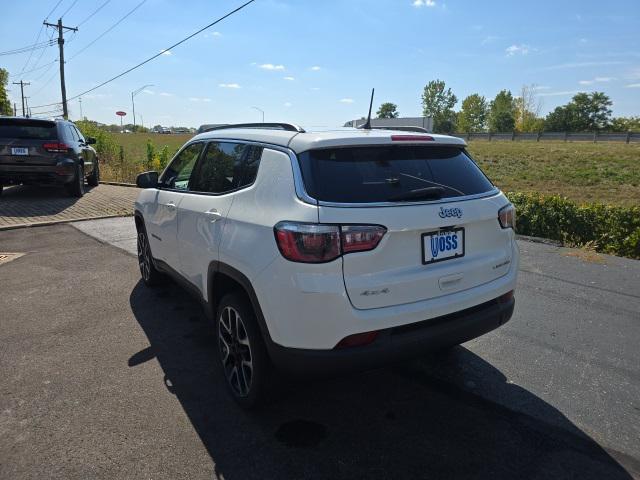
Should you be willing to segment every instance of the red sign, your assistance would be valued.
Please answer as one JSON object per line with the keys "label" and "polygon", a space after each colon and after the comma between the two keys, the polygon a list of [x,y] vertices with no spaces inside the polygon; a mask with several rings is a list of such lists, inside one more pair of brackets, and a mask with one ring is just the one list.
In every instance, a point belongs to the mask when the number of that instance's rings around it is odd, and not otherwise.
{"label": "red sign", "polygon": [[121,117],[126,116],[126,112],[122,111],[118,111],[117,110],[116,115],[121,116]]}

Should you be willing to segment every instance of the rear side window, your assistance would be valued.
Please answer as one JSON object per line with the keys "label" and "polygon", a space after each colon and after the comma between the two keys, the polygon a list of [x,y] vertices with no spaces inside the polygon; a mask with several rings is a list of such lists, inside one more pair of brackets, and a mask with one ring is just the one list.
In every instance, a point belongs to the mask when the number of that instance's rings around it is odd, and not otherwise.
{"label": "rear side window", "polygon": [[417,190],[433,188],[441,192],[441,198],[447,198],[485,193],[495,188],[462,148],[450,146],[367,146],[313,150],[300,154],[299,159],[304,182],[307,192],[316,200],[346,203],[365,203],[393,201]]}
{"label": "rear side window", "polygon": [[67,134],[68,134],[70,140],[77,142],[79,141],[79,138],[77,133],[74,128],[70,125],[66,125]]}
{"label": "rear side window", "polygon": [[190,191],[219,194],[236,190],[245,186],[252,184],[255,179],[261,155],[261,148],[239,143],[225,142],[213,142],[208,144],[207,149],[196,169],[190,185]]}
{"label": "rear side window", "polygon": [[173,160],[164,172],[160,183],[163,187],[181,190],[187,190],[192,173],[194,167],[203,147],[203,143],[194,143],[183,149]]}
{"label": "rear side window", "polygon": [[34,139],[39,140],[50,140],[57,139],[57,132],[55,122],[31,120],[0,119],[0,138]]}

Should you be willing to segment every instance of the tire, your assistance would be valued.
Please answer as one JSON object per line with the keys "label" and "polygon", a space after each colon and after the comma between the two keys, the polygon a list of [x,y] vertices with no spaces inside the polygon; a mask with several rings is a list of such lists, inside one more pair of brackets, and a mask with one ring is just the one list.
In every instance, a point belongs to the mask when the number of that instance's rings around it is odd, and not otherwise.
{"label": "tire", "polygon": [[163,283],[164,277],[162,273],[156,269],[153,259],[145,228],[143,227],[138,229],[137,236],[137,246],[139,267],[142,279],[145,284],[150,287]]}
{"label": "tire", "polygon": [[69,183],[65,185],[68,194],[73,197],[78,198],[82,197],[85,193],[84,182],[84,169],[82,165],[77,165],[75,171],[75,175],[73,180]]}
{"label": "tire", "polygon": [[268,354],[249,299],[243,293],[236,292],[225,295],[219,303],[215,322],[218,355],[227,386],[234,400],[243,408],[250,409],[260,406],[266,399],[268,395],[269,380],[273,370]]}
{"label": "tire", "polygon": [[96,158],[93,171],[89,177],[87,178],[87,182],[89,186],[94,187],[98,186],[100,178],[99,164]]}

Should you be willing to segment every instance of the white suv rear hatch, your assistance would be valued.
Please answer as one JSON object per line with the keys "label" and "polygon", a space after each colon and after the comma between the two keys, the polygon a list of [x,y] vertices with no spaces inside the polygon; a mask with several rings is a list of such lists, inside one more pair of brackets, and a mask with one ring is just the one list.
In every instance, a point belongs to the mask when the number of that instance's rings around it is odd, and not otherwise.
{"label": "white suv rear hatch", "polygon": [[489,181],[460,146],[423,145],[363,146],[312,150],[299,155],[305,186],[309,194],[319,200],[319,222],[325,224],[364,224],[385,226],[387,231],[377,247],[371,251],[345,254],[342,259],[345,287],[353,307],[360,309],[379,308],[426,300],[461,291],[495,280],[508,272],[512,254],[511,240],[512,230],[501,228],[497,212],[509,202]]}

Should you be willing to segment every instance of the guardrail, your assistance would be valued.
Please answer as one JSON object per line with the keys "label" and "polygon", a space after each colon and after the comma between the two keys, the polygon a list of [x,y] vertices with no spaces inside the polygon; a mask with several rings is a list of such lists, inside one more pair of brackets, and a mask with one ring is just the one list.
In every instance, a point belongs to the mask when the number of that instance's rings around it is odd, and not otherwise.
{"label": "guardrail", "polygon": [[467,140],[504,141],[563,141],[568,142],[577,141],[600,142],[616,142],[633,143],[640,142],[640,132],[550,132],[528,133],[513,132],[507,133],[473,132],[475,133],[455,133],[450,135]]}

